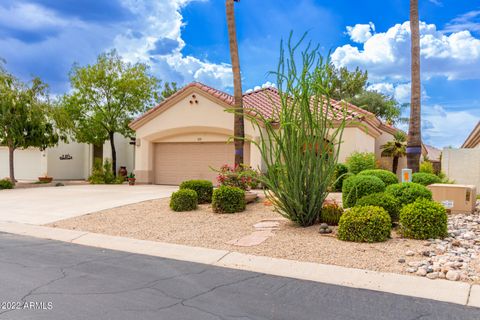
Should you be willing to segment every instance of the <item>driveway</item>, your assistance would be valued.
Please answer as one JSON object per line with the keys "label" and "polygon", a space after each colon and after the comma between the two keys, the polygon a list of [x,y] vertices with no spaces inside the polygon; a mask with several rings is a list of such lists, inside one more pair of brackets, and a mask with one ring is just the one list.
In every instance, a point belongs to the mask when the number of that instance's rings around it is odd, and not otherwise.
{"label": "driveway", "polygon": [[173,191],[175,191],[179,188],[172,186],[143,185],[130,186],[126,185],[89,185],[22,189],[4,190],[0,191],[0,221],[14,222],[32,224],[45,224],[68,218],[124,205],[160,198],[169,197]]}
{"label": "driveway", "polygon": [[[148,256],[88,247],[62,242],[43,240],[0,233],[0,302],[19,302],[20,310],[0,309],[0,319],[34,319],[38,320],[91,319],[99,320],[162,319],[206,320],[212,319],[286,319],[306,320],[317,319],[340,320],[363,319],[367,320],[434,319],[480,319],[480,309],[423,299],[268,275],[263,274]],[[23,309],[25,301],[30,309]]]}

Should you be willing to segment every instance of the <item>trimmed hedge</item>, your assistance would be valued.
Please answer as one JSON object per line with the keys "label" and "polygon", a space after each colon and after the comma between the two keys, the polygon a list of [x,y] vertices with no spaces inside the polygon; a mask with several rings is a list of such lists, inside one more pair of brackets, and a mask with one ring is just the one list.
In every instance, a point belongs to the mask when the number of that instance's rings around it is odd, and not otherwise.
{"label": "trimmed hedge", "polygon": [[331,203],[328,203],[323,205],[320,215],[320,222],[329,224],[330,225],[338,225],[340,218],[342,215],[344,211],[342,207],[340,206],[335,202]]}
{"label": "trimmed hedge", "polygon": [[391,221],[389,214],[382,208],[374,206],[362,206],[352,208],[344,212],[339,222],[338,233],[338,238],[345,241],[364,242],[380,242],[385,241],[390,237]]}
{"label": "trimmed hedge", "polygon": [[221,186],[213,191],[212,202],[212,208],[214,212],[219,213],[232,213],[244,211],[246,207],[245,195],[245,191],[237,187],[225,186]]}
{"label": "trimmed hedge", "polygon": [[197,194],[194,190],[188,189],[182,189],[178,191],[173,193],[170,200],[170,208],[175,211],[191,211],[196,209],[198,204],[198,198]]}
{"label": "trimmed hedge", "polygon": [[359,175],[364,175],[375,176],[379,178],[384,182],[386,186],[398,183],[398,179],[396,175],[390,171],[381,169],[375,169],[371,170],[364,170],[359,173]]}
{"label": "trimmed hedge", "polygon": [[352,174],[357,174],[362,171],[366,170],[375,169],[375,155],[374,153],[364,152],[353,152],[346,160],[346,164],[348,168],[349,172],[354,173]]}
{"label": "trimmed hedge", "polygon": [[211,181],[205,180],[187,180],[189,181],[185,181],[180,184],[180,189],[189,189],[193,190],[197,193],[198,199],[198,203],[200,204],[211,203],[212,199],[213,189],[213,184]]}
{"label": "trimmed hedge", "polygon": [[432,193],[429,189],[422,185],[416,183],[410,182],[403,182],[405,183],[394,184],[387,187],[385,192],[393,196],[399,200],[400,206],[404,206],[411,203],[415,202],[418,198],[424,198],[432,201]]}
{"label": "trimmed hedge", "polygon": [[447,218],[446,209],[438,203],[427,199],[419,199],[413,203],[409,204],[402,208],[400,215],[400,229],[403,236],[409,238],[418,239],[443,238],[448,235]]}
{"label": "trimmed hedge", "polygon": [[348,172],[348,168],[346,165],[339,163],[335,164],[334,177],[333,190],[337,192],[341,192],[344,179],[348,178],[347,174]]}
{"label": "trimmed hedge", "polygon": [[347,178],[344,182],[342,189],[342,197],[344,209],[345,208],[353,207],[356,204],[357,200],[369,194],[381,192],[385,191],[385,183],[379,178],[374,176],[362,175],[358,175]]}
{"label": "trimmed hedge", "polygon": [[400,205],[398,199],[389,194],[383,192],[381,193],[376,193],[365,196],[361,198],[357,201],[355,206],[377,206],[382,208],[386,210],[389,214],[391,218],[392,222],[398,221],[399,217],[399,213]]}
{"label": "trimmed hedge", "polygon": [[4,179],[0,180],[0,190],[5,189],[13,189],[14,185],[13,184],[9,179]]}
{"label": "trimmed hedge", "polygon": [[442,179],[436,175],[434,174],[421,172],[417,172],[412,175],[412,182],[427,186],[431,184],[437,183],[441,183]]}

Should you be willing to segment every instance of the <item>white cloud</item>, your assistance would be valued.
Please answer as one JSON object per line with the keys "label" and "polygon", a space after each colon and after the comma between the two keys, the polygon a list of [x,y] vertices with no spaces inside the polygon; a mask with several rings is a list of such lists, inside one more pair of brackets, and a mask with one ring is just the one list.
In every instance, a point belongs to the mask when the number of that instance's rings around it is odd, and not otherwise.
{"label": "white cloud", "polygon": [[134,34],[133,30],[129,30],[116,36],[113,45],[125,59],[132,62],[141,61],[152,66],[153,71],[161,78],[182,83],[193,81],[200,81],[219,88],[225,88],[233,86],[231,67],[223,63],[218,64],[196,58],[192,56],[185,56],[181,51],[186,44],[181,37],[182,17],[179,10],[193,0],[150,1],[146,0],[122,0],[123,5],[138,17],[135,26],[137,30],[141,30],[141,35]]}
{"label": "white cloud", "polygon": [[374,32],[375,32],[375,25],[371,22],[368,23],[370,24],[357,24],[354,26],[348,26],[346,27],[347,31],[347,33],[350,37],[352,41],[359,43],[363,43],[365,42],[372,37]]}
{"label": "white cloud", "polygon": [[[411,90],[411,82],[403,83],[396,83],[380,82],[369,85],[367,89],[370,90],[379,92],[389,96],[392,96],[401,104],[410,102]],[[425,88],[422,88],[422,100],[427,100],[429,97],[426,92]]]}
{"label": "white cloud", "polygon": [[453,146],[458,147],[462,144],[470,132],[471,128],[473,128],[479,120],[476,116],[466,111],[451,111],[447,110],[440,105],[427,105],[422,107],[422,136],[426,143],[439,147]]}
{"label": "white cloud", "polygon": [[459,16],[450,21],[446,26],[444,32],[456,32],[464,30],[475,31],[480,31],[480,10],[473,10]]}
{"label": "white cloud", "polygon": [[[408,81],[410,76],[410,27],[408,21],[389,28],[386,32],[376,33],[363,43],[363,48],[358,48],[348,44],[337,48],[332,55],[332,60],[335,65],[352,68],[359,67],[368,70],[371,80],[376,82],[385,80]],[[420,22],[421,42],[421,69],[423,78],[440,77],[445,77],[449,79],[480,79],[480,40],[476,38],[468,31],[460,31],[447,35],[437,30],[436,25]]]}

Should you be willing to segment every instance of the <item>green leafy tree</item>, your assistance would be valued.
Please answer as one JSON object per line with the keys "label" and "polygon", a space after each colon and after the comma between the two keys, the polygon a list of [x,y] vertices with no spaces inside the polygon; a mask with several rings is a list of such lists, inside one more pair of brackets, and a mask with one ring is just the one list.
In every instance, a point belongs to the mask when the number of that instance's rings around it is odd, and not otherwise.
{"label": "green leafy tree", "polygon": [[165,82],[163,85],[163,87],[161,92],[161,96],[164,100],[165,99],[169,97],[178,91],[177,83],[175,82]]}
{"label": "green leafy tree", "polygon": [[11,182],[15,184],[14,159],[15,150],[33,147],[43,149],[57,145],[60,137],[61,137],[56,127],[53,115],[53,111],[49,101],[47,86],[40,79],[35,78],[28,84],[24,83],[17,79],[2,68],[0,71],[0,145],[8,146],[9,154],[9,175]]}
{"label": "green leafy tree", "polygon": [[337,68],[331,62],[328,66],[328,71],[332,80],[332,98],[336,100],[344,100],[353,104],[374,114],[380,118],[390,123],[405,122],[408,120],[401,117],[402,111],[406,106],[398,103],[394,98],[376,91],[367,90],[368,84],[368,72],[360,70],[357,66],[356,70],[350,71],[345,67]]}
{"label": "green leafy tree", "polygon": [[70,116],[70,127],[77,142],[102,145],[107,139],[110,143],[112,154],[112,171],[116,175],[116,151],[113,136],[117,133],[127,137],[132,136],[133,132],[128,125],[135,115],[144,112],[159,99],[159,81],[154,77],[148,74],[148,67],[144,64],[132,64],[124,62],[115,51],[99,55],[95,64],[82,67],[75,65],[70,73],[70,81],[73,93],[63,96],[64,111]]}
{"label": "green leafy tree", "polygon": [[392,172],[396,174],[397,171],[399,158],[406,156],[406,150],[407,138],[404,132],[398,131],[394,136],[393,140],[388,142],[380,147],[382,149],[381,156],[384,157],[393,157],[392,166]]}

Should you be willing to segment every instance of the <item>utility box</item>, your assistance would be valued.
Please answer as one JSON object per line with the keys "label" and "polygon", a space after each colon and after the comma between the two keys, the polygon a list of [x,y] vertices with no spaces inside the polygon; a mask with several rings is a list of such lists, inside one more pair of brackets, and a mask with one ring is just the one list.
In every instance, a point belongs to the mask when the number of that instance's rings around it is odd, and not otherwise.
{"label": "utility box", "polygon": [[476,186],[472,185],[441,184],[433,184],[426,187],[432,191],[433,200],[441,204],[452,213],[472,213],[475,211],[476,203]]}
{"label": "utility box", "polygon": [[412,169],[405,168],[403,169],[402,170],[402,182],[412,182]]}

